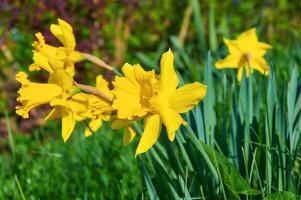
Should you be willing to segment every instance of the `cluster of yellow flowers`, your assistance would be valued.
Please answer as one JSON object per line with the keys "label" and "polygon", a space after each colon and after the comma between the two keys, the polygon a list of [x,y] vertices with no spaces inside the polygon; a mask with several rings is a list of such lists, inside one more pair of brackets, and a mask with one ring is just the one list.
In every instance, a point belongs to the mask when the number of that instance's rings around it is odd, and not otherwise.
{"label": "cluster of yellow flowers", "polygon": [[[72,133],[77,121],[89,120],[84,136],[90,136],[101,127],[103,121],[111,121],[112,129],[124,128],[123,144],[127,144],[132,141],[136,134],[134,123],[143,119],[144,127],[135,155],[145,152],[153,146],[160,136],[162,123],[165,127],[170,141],[174,140],[176,131],[187,122],[179,114],[187,112],[199,103],[206,95],[207,87],[201,83],[196,82],[179,87],[179,78],[174,68],[174,56],[170,49],[162,55],[160,66],[160,72],[159,76],[153,71],[145,71],[139,64],[135,65],[125,64],[122,68],[123,76],[116,76],[113,82],[114,89],[110,90],[107,82],[100,74],[96,78],[96,83],[95,87],[80,84],[74,81],[75,69],[75,64],[85,59],[91,60],[93,56],[75,50],[76,43],[72,28],[65,20],[58,19],[58,24],[51,24],[50,29],[51,33],[61,42],[62,46],[56,47],[45,43],[42,33],[36,33],[36,40],[33,44],[33,59],[34,63],[29,66],[29,71],[44,70],[49,73],[48,82],[44,83],[31,82],[28,78],[28,74],[20,71],[16,76],[16,80],[22,85],[18,92],[19,96],[17,100],[21,105],[16,106],[16,113],[24,118],[28,118],[30,109],[43,104],[47,104],[52,108],[44,120],[62,119],[62,126],[61,130],[62,138],[66,142]],[[216,63],[218,69],[227,67],[238,68],[238,77],[240,81],[244,67],[247,77],[255,69],[267,76],[269,69],[263,57],[267,49],[272,47],[259,41],[256,36],[256,30],[252,29],[240,35],[237,40],[224,39],[229,48],[230,55],[223,60]]]}

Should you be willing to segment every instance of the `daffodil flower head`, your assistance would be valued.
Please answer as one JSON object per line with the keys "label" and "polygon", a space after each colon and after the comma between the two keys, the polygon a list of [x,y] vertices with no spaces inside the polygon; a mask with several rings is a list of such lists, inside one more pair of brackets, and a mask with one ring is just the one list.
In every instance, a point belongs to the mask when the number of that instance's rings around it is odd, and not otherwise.
{"label": "daffodil flower head", "polygon": [[51,45],[46,44],[43,36],[41,33],[37,33],[36,36],[37,40],[33,44],[34,49],[34,53],[33,57],[34,63],[28,67],[30,71],[31,71],[44,69],[50,73],[52,73],[51,69],[49,65],[49,60],[54,58],[58,60],[63,61],[64,65],[64,69],[69,73],[69,75],[73,77],[75,73],[74,64],[84,59],[84,56],[79,52],[75,50],[76,43],[72,27],[65,21],[61,19],[58,19],[58,24],[51,24],[50,29],[51,33],[64,45],[60,47],[55,47]]}
{"label": "daffodil flower head", "polygon": [[273,48],[270,45],[262,42],[259,42],[256,33],[256,28],[251,29],[242,33],[238,36],[236,40],[224,39],[224,43],[228,46],[229,54],[225,59],[218,61],[215,65],[216,69],[233,68],[238,69],[237,76],[238,81],[242,81],[241,80],[243,72],[244,70],[248,78],[254,70],[260,71],[259,72],[264,75],[269,75],[270,70],[264,56],[266,54],[267,50]]}
{"label": "daffodil flower head", "polygon": [[155,144],[160,135],[162,123],[166,128],[169,140],[173,142],[176,132],[182,124],[185,125],[186,123],[180,114],[189,111],[205,97],[207,88],[203,84],[196,82],[182,86],[178,88],[179,80],[173,65],[174,59],[172,51],[168,50],[162,57],[160,66],[161,72],[159,79],[157,79],[153,71],[147,72],[142,69],[141,66],[137,65],[132,66],[128,64],[125,64],[122,69],[125,76],[123,77],[117,77],[114,83],[114,89],[115,99],[113,103],[113,108],[117,110],[117,117],[119,120],[119,128],[120,124],[124,123],[127,128],[127,135],[126,139],[132,140],[135,134],[130,125],[126,125],[128,121],[135,121],[142,118],[144,119],[144,130],[136,151],[136,155],[145,152]]}
{"label": "daffodil flower head", "polygon": [[155,93],[157,89],[158,81],[155,76],[155,71],[150,71],[146,72],[140,65],[131,65],[127,63],[122,67],[122,71],[125,77],[116,77],[114,83],[114,88],[113,92],[115,95],[115,99],[113,103],[113,108],[119,111],[117,114],[119,119],[133,120],[140,117],[144,117],[151,110],[150,99]]}
{"label": "daffodil flower head", "polygon": [[53,59],[49,59],[49,67],[52,71],[51,75],[49,79],[48,83],[36,83],[28,81],[28,75],[23,72],[19,72],[16,76],[16,80],[21,83],[21,87],[18,92],[20,96],[16,99],[22,104],[17,106],[16,107],[16,113],[24,118],[28,118],[30,109],[43,104],[48,104],[53,107],[55,107],[50,113],[48,118],[54,118],[54,116],[58,116],[62,117],[62,132],[63,138],[68,138],[73,130],[75,123],[75,118],[78,117],[71,106],[84,110],[87,108],[83,108],[84,102],[79,103],[75,100],[82,100],[82,98],[78,97],[80,95],[74,95],[72,91],[74,90],[74,82],[72,77],[63,69],[63,65],[62,61],[55,60]]}
{"label": "daffodil flower head", "polygon": [[16,113],[24,118],[28,118],[29,116],[28,112],[33,108],[40,105],[49,103],[54,99],[57,97],[61,96],[63,91],[61,87],[57,86],[56,84],[44,83],[38,83],[32,82],[28,80],[28,75],[24,72],[20,72],[16,75],[16,79],[20,84],[21,82],[21,87],[18,92],[19,96],[16,100],[22,104],[17,106],[16,107]]}
{"label": "daffodil flower head", "polygon": [[[90,136],[101,127],[103,121],[109,121],[110,117],[112,111],[111,102],[106,99],[101,98],[92,94],[91,94],[81,92],[76,94],[72,95],[72,93],[67,93],[64,98],[58,98],[50,102],[50,105],[54,107],[46,117],[45,120],[51,120],[59,118],[62,118],[62,137],[65,142],[69,139],[74,129],[75,125],[77,121],[90,120],[87,127],[85,131],[85,136]],[[108,87],[108,82],[101,76],[97,76],[96,84],[96,88],[108,96],[113,97],[113,95],[110,91]],[[69,76],[62,71],[61,79],[64,79],[64,76]],[[70,85],[68,79],[65,81],[66,85]],[[69,89],[65,91],[70,91]]]}
{"label": "daffodil flower head", "polygon": [[[90,136],[98,130],[102,125],[103,121],[109,121],[111,118],[111,113],[113,110],[112,105],[112,101],[93,95],[90,94],[90,99],[89,97],[90,103],[90,107],[91,113],[93,117],[90,121],[85,131],[85,135],[86,137]],[[109,88],[108,86],[108,82],[100,75],[96,77],[96,89],[100,91],[110,99],[113,99],[113,94]]]}

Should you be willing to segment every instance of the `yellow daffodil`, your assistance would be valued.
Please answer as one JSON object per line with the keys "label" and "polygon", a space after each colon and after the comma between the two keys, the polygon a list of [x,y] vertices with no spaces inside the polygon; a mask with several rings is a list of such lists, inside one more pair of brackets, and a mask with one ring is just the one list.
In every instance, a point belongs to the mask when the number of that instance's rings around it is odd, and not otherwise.
{"label": "yellow daffodil", "polygon": [[115,127],[127,127],[126,132],[126,137],[124,137],[124,143],[127,143],[132,140],[135,135],[135,133],[131,126],[128,125],[129,123],[144,118],[144,130],[136,151],[136,155],[145,152],[154,145],[160,135],[161,129],[161,124],[163,124],[166,128],[169,140],[173,141],[175,137],[175,133],[179,128],[181,124],[186,124],[180,114],[189,111],[205,97],[207,89],[205,85],[196,82],[177,88],[179,83],[179,79],[174,69],[173,63],[174,57],[172,51],[170,50],[162,55],[160,67],[161,69],[161,74],[159,79],[157,79],[154,71],[144,71],[140,65],[135,65],[125,64],[122,69],[125,77],[116,77],[114,83],[114,88],[113,92],[115,97],[112,107],[117,110],[117,115],[118,121],[115,125]]}
{"label": "yellow daffodil", "polygon": [[[112,102],[106,99],[94,95],[88,94],[90,95],[89,99],[91,103],[90,105],[91,112],[93,116],[93,117],[89,123],[88,126],[85,131],[85,136],[89,136],[91,135],[98,130],[101,126],[103,121],[109,121],[111,117],[111,112],[113,111],[112,106]],[[108,86],[108,82],[100,75],[96,77],[96,89],[100,91],[105,95],[111,99],[113,99],[113,95]]]}
{"label": "yellow daffodil", "polygon": [[49,104],[50,106],[65,105],[61,108],[62,116],[62,133],[63,137],[73,131],[74,124],[71,118],[74,118],[74,114],[67,104],[63,104],[66,100],[72,96],[76,88],[73,84],[73,79],[63,68],[63,63],[59,61],[55,60],[49,60],[49,66],[52,71],[53,78],[55,81],[47,83],[37,83],[31,82],[27,79],[28,75],[23,72],[18,73],[16,77],[17,81],[21,83],[21,87],[19,91],[18,90],[19,96],[17,99],[22,105],[16,106],[16,113],[20,115],[25,118],[28,118],[28,114],[29,110],[39,105],[45,104]]}
{"label": "yellow daffodil", "polygon": [[63,103],[67,101],[63,98],[67,95],[64,91],[65,89],[56,84],[50,83],[41,83],[29,82],[27,74],[23,72],[19,72],[16,76],[16,80],[21,83],[21,87],[18,92],[19,96],[17,99],[21,104],[21,105],[16,106],[16,113],[24,118],[28,118],[29,116],[28,112],[33,108],[40,105],[45,104],[50,104],[50,106],[63,106],[59,108],[62,118],[62,135],[64,139],[70,136],[75,124],[75,120],[74,119],[75,115],[73,111],[68,104]]}
{"label": "yellow daffodil", "polygon": [[257,29],[253,28],[249,30],[240,34],[236,40],[224,39],[224,43],[228,46],[229,54],[225,59],[218,61],[215,65],[216,69],[233,68],[238,69],[237,76],[237,80],[241,81],[243,71],[245,71],[247,77],[255,70],[259,71],[262,75],[268,75],[270,70],[264,58],[265,53],[266,54],[267,50],[273,48],[270,45],[262,42],[259,42],[256,34],[256,30]]}
{"label": "yellow daffodil", "polygon": [[[109,121],[111,112],[112,111],[111,102],[105,99],[99,97],[92,94],[87,94],[82,92],[74,95],[66,99],[56,99],[51,102],[51,106],[55,106],[54,107],[45,119],[47,120],[51,120],[59,118],[62,118],[62,136],[64,141],[67,141],[70,136],[71,135],[76,123],[76,121],[80,121],[88,119],[90,120],[88,126],[85,131],[85,136],[89,136],[96,131],[101,127],[103,121]],[[98,76],[96,82],[96,89],[102,92],[107,96],[112,98],[112,94],[109,90],[107,81],[102,78],[102,76]]]}
{"label": "yellow daffodil", "polygon": [[49,65],[49,59],[56,59],[62,61],[64,64],[64,68],[71,77],[75,75],[74,64],[84,59],[84,56],[79,52],[75,50],[76,43],[72,28],[67,22],[61,19],[58,19],[58,24],[51,24],[50,29],[51,33],[64,45],[61,47],[56,47],[46,44],[43,36],[40,32],[36,34],[37,41],[33,42],[34,52],[33,58],[34,62],[29,68],[30,71],[43,69],[47,71],[51,74],[52,72],[51,68]]}
{"label": "yellow daffodil", "polygon": [[[17,99],[22,105],[16,106],[16,113],[24,118],[28,118],[29,116],[28,112],[33,108],[40,105],[49,103],[50,101],[59,96],[62,94],[63,89],[55,84],[45,83],[38,83],[32,82],[28,80],[28,75],[24,72],[20,72],[16,75],[16,79],[21,85],[21,87],[18,92],[19,96]],[[41,92],[43,91],[48,91],[46,92]]]}

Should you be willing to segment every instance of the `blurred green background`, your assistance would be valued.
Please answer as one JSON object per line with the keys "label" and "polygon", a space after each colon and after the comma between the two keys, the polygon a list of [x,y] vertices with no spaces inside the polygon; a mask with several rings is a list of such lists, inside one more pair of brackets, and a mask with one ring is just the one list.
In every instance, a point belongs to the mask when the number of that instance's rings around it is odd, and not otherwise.
{"label": "blurred green background", "polygon": [[[18,86],[14,78],[17,71],[27,71],[27,67],[32,63],[32,44],[35,32],[43,32],[47,42],[54,45],[59,44],[50,33],[49,25],[57,22],[57,18],[62,18],[72,25],[76,37],[78,50],[96,55],[113,66],[121,67],[124,62],[140,63],[147,69],[157,66],[162,52],[171,47],[176,55],[184,48],[188,56],[181,60],[176,60],[176,66],[187,81],[202,80],[206,55],[209,50],[215,59],[225,56],[228,51],[222,42],[223,37],[234,38],[241,32],[256,26],[261,41],[271,44],[274,48],[268,56],[277,62],[278,79],[285,78],[290,66],[300,62],[301,12],[301,1],[275,0],[256,0],[252,1],[234,0],[230,1],[204,0],[200,1],[148,0],[102,0],[36,1],[32,0],[16,1],[2,0],[0,4],[0,125],[0,199],[9,199],[20,198],[24,195],[30,199],[103,199],[141,199],[147,196],[138,161],[134,157],[135,143],[123,148],[121,141],[122,133],[117,131],[112,132],[107,124],[92,137],[85,139],[82,134],[83,125],[80,124],[67,145],[61,141],[59,123],[55,122],[45,124],[42,119],[47,111],[47,107],[31,111],[31,119],[25,120],[15,116],[14,109]],[[103,73],[108,80],[113,79],[111,74],[88,62],[77,64],[76,80],[83,83],[93,83],[96,74]],[[46,80],[46,73],[31,73],[32,79],[40,81]],[[187,63],[194,67],[187,70]]]}

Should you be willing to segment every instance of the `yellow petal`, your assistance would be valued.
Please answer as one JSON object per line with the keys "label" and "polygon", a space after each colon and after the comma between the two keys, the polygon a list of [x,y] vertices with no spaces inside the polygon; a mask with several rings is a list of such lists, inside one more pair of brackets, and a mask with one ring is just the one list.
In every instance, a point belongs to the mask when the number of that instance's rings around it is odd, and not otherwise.
{"label": "yellow petal", "polygon": [[253,52],[257,50],[258,48],[257,43],[258,45],[258,39],[256,33],[256,29],[254,28],[251,29],[246,31],[240,34],[237,39],[237,44],[239,47],[239,48],[243,54],[248,54]]}
{"label": "yellow petal", "polygon": [[[49,73],[53,73],[53,71],[49,64],[49,59],[45,56],[43,55],[39,52],[34,52],[33,59],[35,64],[40,67],[49,72]],[[34,71],[36,69],[32,67],[29,68],[30,71]],[[34,64],[33,66],[35,66]]]}
{"label": "yellow petal", "polygon": [[38,65],[36,63],[32,63],[29,67],[29,69],[28,67],[29,71],[40,71],[42,68]]}
{"label": "yellow petal", "polygon": [[125,130],[123,137],[123,145],[127,145],[128,144],[135,138],[136,134],[136,133],[132,126],[128,126]]}
{"label": "yellow petal", "polygon": [[35,34],[35,36],[37,40],[32,43],[34,44],[32,44],[35,50],[40,50],[43,46],[44,44],[45,46],[45,40],[43,35],[41,35],[43,34],[39,32]]}
{"label": "yellow petal", "polygon": [[170,100],[170,107],[179,113],[183,113],[188,111],[192,109],[195,106],[205,97],[207,90],[207,86],[197,82],[193,83],[184,85],[184,86],[177,89],[172,96]]}
{"label": "yellow petal", "polygon": [[272,48],[272,46],[268,44],[261,42],[258,41],[258,38],[256,34],[256,29],[254,28],[251,29],[246,31],[240,34],[237,39],[236,42],[239,47],[240,50],[245,54],[249,54],[259,56],[263,56],[266,52],[267,50]]}
{"label": "yellow petal", "polygon": [[72,28],[67,22],[61,19],[58,19],[58,25],[54,24],[51,25],[50,28],[51,33],[66,47],[71,48],[69,49],[74,49],[76,44],[75,39]]}
{"label": "yellow petal", "polygon": [[123,73],[124,73],[125,77],[117,77],[113,83],[114,87],[113,94],[115,95],[115,99],[112,106],[116,111],[117,109],[117,114],[118,118],[123,119],[131,120],[136,117],[141,117],[147,114],[149,110],[149,100],[154,94],[157,88],[156,87],[157,79],[156,81],[155,75],[153,71],[147,72],[142,69],[139,65],[133,65],[125,64],[122,69]]}
{"label": "yellow petal", "polygon": [[44,119],[46,121],[53,120],[61,117],[62,115],[62,111],[60,106],[57,106],[52,109],[51,110],[48,114]]}
{"label": "yellow petal", "polygon": [[237,40],[241,40],[245,41],[249,40],[250,42],[257,41],[258,41],[258,39],[256,33],[256,28],[252,28],[242,33],[238,36]]}
{"label": "yellow petal", "polygon": [[80,52],[76,51],[71,51],[69,57],[70,55],[70,60],[75,63],[76,63],[85,59],[85,58]]}
{"label": "yellow petal", "polygon": [[79,93],[74,95],[69,99],[67,101],[69,109],[70,108],[73,110],[75,119],[78,121],[85,120],[83,119],[89,118],[93,118],[92,109],[89,99],[91,99],[91,97],[92,95],[84,93]]}
{"label": "yellow petal", "polygon": [[176,131],[178,130],[181,124],[185,124],[185,122],[182,117],[181,117],[179,113],[178,114],[175,110],[168,108],[160,110],[160,116],[162,121],[166,128],[169,140],[172,141],[174,140]]}
{"label": "yellow petal", "polygon": [[73,31],[72,26],[64,20],[59,18],[58,20],[58,24],[63,27],[67,30],[71,32]]}
{"label": "yellow petal", "polygon": [[96,88],[100,91],[102,92],[107,96],[111,98],[113,98],[114,95],[113,94],[109,88],[109,84],[108,81],[105,80],[102,75],[98,75],[96,78]]}
{"label": "yellow petal", "polygon": [[169,95],[173,93],[176,89],[178,85],[179,81],[179,79],[174,68],[174,57],[172,52],[170,49],[162,55],[160,67],[161,72],[160,77],[160,81],[159,92],[162,93]]}
{"label": "yellow petal", "polygon": [[66,142],[71,135],[73,130],[75,126],[75,120],[74,115],[71,109],[67,109],[69,108],[62,107],[62,129],[61,131],[64,142]]}
{"label": "yellow petal", "polygon": [[103,121],[111,121],[112,119],[111,113],[103,113],[102,116]]}
{"label": "yellow petal", "polygon": [[87,125],[90,126],[85,129],[85,133],[84,133],[86,137],[89,137],[90,136],[98,130],[102,125],[102,118],[96,118],[98,119],[91,120],[89,124]]}
{"label": "yellow petal", "polygon": [[145,117],[144,126],[144,131],[141,137],[140,141],[136,150],[136,155],[143,153],[150,149],[155,143],[159,137],[161,130],[161,124],[159,115],[152,115],[146,118]]}
{"label": "yellow petal", "polygon": [[238,68],[239,66],[240,56],[236,55],[229,54],[226,58],[215,63],[215,67],[218,69],[231,68]]}
{"label": "yellow petal", "polygon": [[227,46],[230,54],[235,55],[240,54],[240,50],[238,45],[237,44],[236,40],[232,40],[225,38],[224,37],[224,42]]}
{"label": "yellow petal", "polygon": [[70,90],[73,85],[73,78],[64,70],[63,66],[64,66],[63,62],[62,62],[58,60],[53,59],[49,59],[49,63],[51,67],[54,72],[53,75],[55,78],[58,84],[59,85],[66,90]]}
{"label": "yellow petal", "polygon": [[[113,110],[112,106],[112,102],[100,97],[94,95],[90,95],[89,100],[91,104],[91,108],[93,115],[97,116],[101,116],[103,120],[107,121],[109,120],[111,116],[110,115]],[[111,91],[108,86],[108,82],[101,76],[103,75],[98,75],[96,78],[96,89],[98,90],[111,99],[115,98],[114,97],[113,93]]]}
{"label": "yellow petal", "polygon": [[251,68],[256,70],[260,72],[261,74],[265,75],[269,75],[269,73],[270,71],[268,66],[264,58],[262,57],[256,57],[252,59],[250,63]]}
{"label": "yellow petal", "polygon": [[243,69],[245,68],[241,67],[240,67],[237,72],[237,80],[240,82],[242,78],[243,73]]}
{"label": "yellow petal", "polygon": [[266,54],[267,50],[271,49],[272,47],[272,46],[266,43],[261,42],[257,42],[256,45],[257,46],[253,48],[255,49],[250,50],[251,60],[254,57],[262,57]]}
{"label": "yellow petal", "polygon": [[37,40],[33,42],[34,52],[36,52],[40,53],[44,56],[49,57],[55,57],[59,55],[57,54],[58,48],[47,44],[45,42],[44,36],[39,32],[40,33],[36,33],[36,36],[35,34]]}
{"label": "yellow petal", "polygon": [[259,48],[265,50],[271,49],[274,48],[270,45],[266,43],[260,42],[257,43],[258,47]]}
{"label": "yellow petal", "polygon": [[58,86],[54,84],[42,83],[37,83],[31,82],[28,80],[28,76],[27,74],[23,72],[19,72],[16,76],[16,80],[21,83],[21,87],[18,92],[19,96],[17,99],[21,104],[21,105],[16,106],[16,113],[24,118],[28,118],[29,117],[28,113],[30,109],[39,105],[50,103],[53,99],[62,94],[62,89]]}
{"label": "yellow petal", "polygon": [[172,109],[170,103],[172,96],[168,97],[159,93],[158,95],[153,97],[150,101],[153,109],[153,112],[158,113],[160,114],[161,120],[166,127],[169,139],[172,141],[174,140],[176,130],[180,127],[180,125],[185,123],[185,122],[176,110]]}

